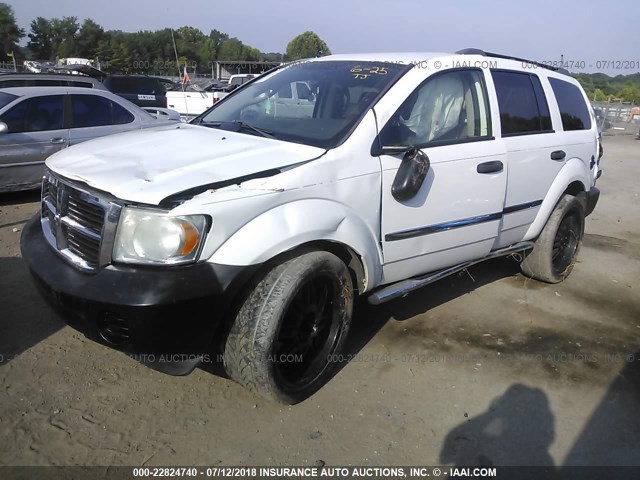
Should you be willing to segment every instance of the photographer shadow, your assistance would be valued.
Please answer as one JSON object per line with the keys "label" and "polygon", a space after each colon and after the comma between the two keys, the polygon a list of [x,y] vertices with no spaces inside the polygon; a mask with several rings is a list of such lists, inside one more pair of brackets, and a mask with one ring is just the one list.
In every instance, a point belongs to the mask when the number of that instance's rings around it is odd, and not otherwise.
{"label": "photographer shadow", "polygon": [[541,389],[533,388],[520,384],[513,384],[499,397],[493,401],[486,412],[459,425],[450,431],[446,437],[440,455],[440,462],[460,467],[467,466],[487,467],[502,466],[522,466],[553,467],[554,462],[549,452],[549,448],[555,438],[555,421],[547,396]]}

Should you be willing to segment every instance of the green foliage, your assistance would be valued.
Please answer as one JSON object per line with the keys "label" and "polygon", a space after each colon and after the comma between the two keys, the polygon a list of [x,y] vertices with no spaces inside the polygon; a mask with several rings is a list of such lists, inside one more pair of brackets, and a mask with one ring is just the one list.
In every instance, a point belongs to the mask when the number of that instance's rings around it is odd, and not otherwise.
{"label": "green foliage", "polygon": [[301,59],[319,57],[332,54],[326,43],[315,33],[311,31],[307,31],[297,36],[288,44],[286,49],[285,60],[289,61]]}
{"label": "green foliage", "polygon": [[76,41],[77,45],[76,52],[79,57],[84,58],[90,58],[95,56],[95,51],[100,42],[106,38],[106,34],[102,27],[92,20],[90,19],[85,20],[80,28]]}
{"label": "green foliage", "polygon": [[61,19],[53,19],[49,20],[42,17],[37,17],[31,24],[31,33],[28,34],[29,39],[28,48],[36,59],[51,59],[54,57],[64,58],[77,56],[79,47],[78,42],[78,32],[80,27],[77,21],[77,17],[65,17]]}
{"label": "green foliage", "polygon": [[[182,72],[186,63],[189,72],[210,73],[214,61],[241,61],[256,62],[261,61],[278,62],[326,55],[331,53],[326,43],[313,32],[309,31],[297,36],[288,44],[286,56],[280,53],[264,53],[216,29],[211,30],[208,36],[195,27],[183,26],[174,31],[168,28],[155,31],[141,31],[134,33],[118,31],[106,31],[92,19],[87,19],[80,25],[76,17],[69,17],[49,19],[38,17],[31,22],[27,49],[33,59],[46,61],[58,58],[76,57],[97,59],[101,68],[110,73],[123,72],[174,75]],[[3,17],[3,12],[12,14],[10,7],[3,8],[0,3],[0,25]],[[176,49],[180,59],[176,63]]]}
{"label": "green foliage", "polygon": [[0,3],[0,61],[8,60],[8,55],[13,51],[16,55],[20,54],[20,47],[17,45],[21,38],[25,36],[24,30],[18,27],[12,7],[4,3]]}
{"label": "green foliage", "polygon": [[640,73],[628,75],[619,75],[612,77],[602,73],[597,73],[593,74],[577,74],[573,76],[581,83],[590,100],[605,101],[609,99],[613,100],[617,100],[621,99],[627,102],[640,103]]}

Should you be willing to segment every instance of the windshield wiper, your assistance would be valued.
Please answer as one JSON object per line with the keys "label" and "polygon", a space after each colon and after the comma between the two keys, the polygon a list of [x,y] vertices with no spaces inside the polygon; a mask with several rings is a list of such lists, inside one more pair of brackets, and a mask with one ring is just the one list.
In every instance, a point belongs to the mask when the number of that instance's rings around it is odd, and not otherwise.
{"label": "windshield wiper", "polygon": [[219,128],[226,130],[232,131],[239,132],[243,130],[248,130],[263,137],[268,138],[275,138],[272,132],[267,130],[262,129],[241,121],[227,121],[225,122],[202,122],[201,125],[210,127]]}
{"label": "windshield wiper", "polygon": [[250,130],[264,137],[269,138],[275,138],[273,132],[256,127],[245,122],[238,121],[231,122],[236,125],[241,129]]}

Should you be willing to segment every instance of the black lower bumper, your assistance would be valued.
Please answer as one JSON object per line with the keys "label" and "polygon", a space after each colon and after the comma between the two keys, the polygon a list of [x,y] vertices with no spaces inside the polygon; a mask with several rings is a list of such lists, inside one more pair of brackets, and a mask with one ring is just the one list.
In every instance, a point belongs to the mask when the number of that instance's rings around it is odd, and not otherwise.
{"label": "black lower bumper", "polygon": [[599,199],[600,194],[600,190],[593,185],[587,194],[587,202],[585,215],[587,216],[591,214],[594,210]]}
{"label": "black lower bumper", "polygon": [[216,333],[229,311],[236,294],[256,268],[215,265],[208,263],[162,268],[148,268],[110,265],[93,274],[86,274],[73,267],[50,246],[44,237],[38,214],[25,225],[21,240],[22,254],[41,293],[58,312],[64,321],[94,341],[127,353],[151,367],[173,374],[185,374],[192,370],[204,356],[210,355]]}

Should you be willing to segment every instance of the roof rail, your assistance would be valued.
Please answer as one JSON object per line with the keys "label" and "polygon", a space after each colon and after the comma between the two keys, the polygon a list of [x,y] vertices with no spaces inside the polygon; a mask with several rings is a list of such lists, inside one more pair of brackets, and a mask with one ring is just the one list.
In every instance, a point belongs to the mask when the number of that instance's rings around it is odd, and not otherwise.
{"label": "roof rail", "polygon": [[548,69],[566,75],[570,75],[570,72],[564,68],[558,67],[553,67],[553,66],[535,61],[513,56],[489,52],[487,52],[481,49],[473,48],[465,48],[454,53],[464,55],[478,55],[491,57],[518,61],[538,66],[539,67]]}

